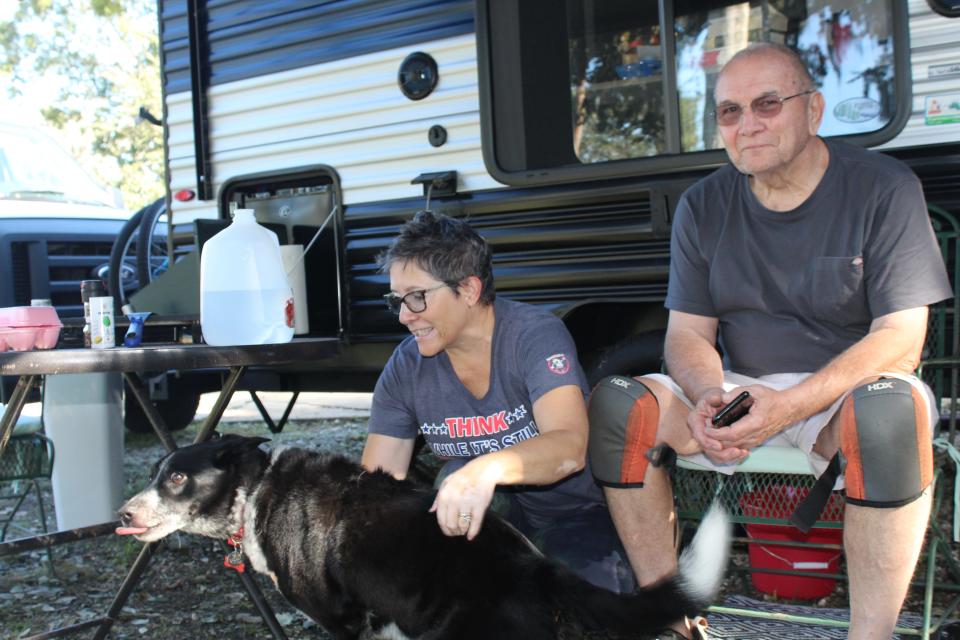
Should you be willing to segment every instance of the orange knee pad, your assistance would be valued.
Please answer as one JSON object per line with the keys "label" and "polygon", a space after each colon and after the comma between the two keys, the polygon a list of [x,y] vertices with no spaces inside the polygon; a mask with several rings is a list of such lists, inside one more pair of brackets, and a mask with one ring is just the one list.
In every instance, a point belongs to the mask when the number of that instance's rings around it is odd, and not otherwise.
{"label": "orange knee pad", "polygon": [[933,475],[933,456],[927,398],[908,382],[893,378],[883,378],[856,388],[843,403],[839,415],[841,439],[840,449],[846,461],[845,478],[847,500],[853,504],[874,507],[898,507],[913,501],[931,484]]}
{"label": "orange knee pad", "polygon": [[646,386],[633,378],[622,376],[610,376],[600,381],[594,388],[590,397],[588,409],[590,427],[589,456],[592,471],[597,482],[604,486],[617,487],[642,487],[648,463],[647,452],[654,446],[659,420],[659,406],[655,396]]}

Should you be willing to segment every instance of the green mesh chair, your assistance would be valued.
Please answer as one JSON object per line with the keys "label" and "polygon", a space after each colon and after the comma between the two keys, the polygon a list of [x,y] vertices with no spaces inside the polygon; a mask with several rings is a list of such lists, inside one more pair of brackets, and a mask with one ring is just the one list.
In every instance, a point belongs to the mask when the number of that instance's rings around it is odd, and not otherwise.
{"label": "green mesh chair", "polygon": [[[896,632],[904,636],[932,637],[958,608],[960,596],[955,596],[937,615],[931,610],[934,591],[940,589],[955,594],[960,588],[960,567],[951,548],[955,543],[957,532],[942,531],[943,510],[949,510],[956,519],[960,488],[956,473],[960,455],[953,446],[957,428],[957,401],[960,372],[960,329],[960,299],[956,297],[931,308],[923,361],[917,372],[933,390],[941,411],[941,425],[935,441],[934,501],[924,549],[911,586],[924,591],[923,621],[919,629],[897,628]],[[790,448],[764,447],[753,453],[734,475],[727,476],[685,461],[679,462],[675,480],[675,492],[678,516],[685,524],[698,520],[715,498],[719,499],[737,523],[743,525],[748,537],[736,539],[777,558],[783,559],[785,549],[817,549],[838,560],[842,551],[839,535],[827,543],[799,543],[753,535],[750,530],[770,532],[768,525],[790,526],[789,518],[798,502],[814,484],[816,479],[803,453]],[[931,220],[955,290],[960,282],[960,263],[957,259],[960,225],[956,217],[939,207],[930,206]],[[823,618],[765,612],[734,607],[712,606],[709,611],[756,618],[773,617],[780,620],[837,627],[845,624]],[[813,530],[838,532],[842,527],[843,500],[839,492],[835,492]],[[749,568],[752,573],[810,578],[809,566],[799,569],[787,567],[775,561]],[[826,571],[815,576],[829,580],[846,580],[842,572],[828,570],[840,566],[839,562],[827,564]],[[947,577],[937,576],[938,561]],[[953,493],[953,500],[944,500],[945,493]]]}
{"label": "green mesh chair", "polygon": [[[9,528],[25,529],[15,522],[15,517],[32,490],[34,493],[43,533],[48,532],[42,494],[37,480],[50,478],[54,461],[54,447],[52,442],[39,431],[39,425],[30,425],[25,428],[18,427],[10,439],[7,447],[0,459],[0,507],[7,506],[0,513],[0,520],[3,524],[0,533],[0,541],[6,540]],[[13,506],[9,507],[11,501]]]}

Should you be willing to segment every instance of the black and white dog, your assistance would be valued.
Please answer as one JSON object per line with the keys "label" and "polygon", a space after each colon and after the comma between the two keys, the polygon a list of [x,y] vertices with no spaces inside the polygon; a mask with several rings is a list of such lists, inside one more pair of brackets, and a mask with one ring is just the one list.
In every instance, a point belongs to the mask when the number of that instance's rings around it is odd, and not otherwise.
{"label": "black and white dog", "polygon": [[678,575],[630,595],[617,595],[592,585],[542,555],[508,523],[488,513],[480,534],[473,541],[443,535],[430,508],[434,494],[380,472],[368,472],[344,458],[295,448],[279,449],[272,456],[258,448],[266,439],[226,435],[220,439],[179,449],[158,462],[150,485],[122,506],[120,534],[130,534],[143,541],[156,541],[177,530],[240,543],[253,569],[270,576],[284,597],[338,638],[393,638],[463,640],[534,640],[556,638],[560,625],[625,634],[648,633],[686,615],[695,615],[710,603],[719,589],[729,549],[729,522],[722,509],[712,508],[681,560]]}

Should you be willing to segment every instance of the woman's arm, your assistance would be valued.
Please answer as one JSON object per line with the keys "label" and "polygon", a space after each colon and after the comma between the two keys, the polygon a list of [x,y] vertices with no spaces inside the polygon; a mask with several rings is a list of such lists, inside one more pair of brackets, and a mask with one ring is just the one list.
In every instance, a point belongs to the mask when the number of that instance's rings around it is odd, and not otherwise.
{"label": "woman's arm", "polygon": [[533,405],[533,417],[540,435],[499,451],[478,457],[469,463],[465,468],[475,464],[482,469],[478,474],[490,474],[495,476],[497,484],[509,485],[518,484],[544,485],[556,482],[584,468],[588,435],[588,419],[582,391],[576,386],[568,385],[554,389],[541,396]]}
{"label": "woman's arm", "polygon": [[415,443],[415,439],[404,439],[378,434],[368,434],[361,458],[361,466],[370,471],[380,469],[399,479],[405,479],[408,472],[413,453]]}
{"label": "woman's arm", "polygon": [[588,426],[586,407],[580,387],[568,385],[547,392],[533,403],[533,417],[541,434],[502,450],[485,454],[474,459],[444,480],[431,510],[436,511],[440,526],[447,535],[464,535],[462,514],[469,514],[469,527],[466,532],[468,539],[472,539],[479,533],[484,515],[491,501],[497,485],[529,484],[536,485],[552,484],[583,468],[585,461]]}

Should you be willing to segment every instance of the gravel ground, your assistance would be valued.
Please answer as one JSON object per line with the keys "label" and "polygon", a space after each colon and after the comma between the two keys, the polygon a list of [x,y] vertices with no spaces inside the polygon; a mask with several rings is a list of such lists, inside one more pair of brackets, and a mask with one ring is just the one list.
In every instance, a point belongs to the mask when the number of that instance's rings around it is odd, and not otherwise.
{"label": "gravel ground", "polygon": [[[146,638],[159,640],[271,638],[236,576],[222,567],[223,549],[218,541],[193,536],[173,535],[162,546],[116,622],[109,638]],[[107,536],[53,547],[52,571],[44,550],[0,558],[0,638],[23,638],[102,616],[107,611],[127,569],[143,546],[130,538]],[[365,417],[290,421],[281,434],[269,434],[262,422],[237,422],[221,425],[221,432],[270,436],[274,445],[289,445],[342,453],[358,459],[365,436]],[[151,465],[163,455],[163,449],[153,436],[127,434],[124,459],[125,495],[130,496],[145,484]],[[288,605],[267,580],[253,573],[290,640],[330,638],[319,627]],[[742,573],[730,571],[723,593],[738,593],[761,599]],[[16,521],[30,534],[40,531],[32,497],[21,509]],[[842,583],[833,595],[817,603],[821,606],[846,607],[846,592]],[[178,444],[189,444],[196,432],[197,424],[175,435]],[[736,567],[748,565],[743,548],[736,550],[731,561]],[[923,610],[915,595],[911,595],[907,609],[914,611]],[[43,483],[47,508],[53,510],[49,483]],[[0,517],[10,507],[0,502]],[[89,629],[78,637],[92,637]],[[11,538],[25,533],[12,531]]]}

